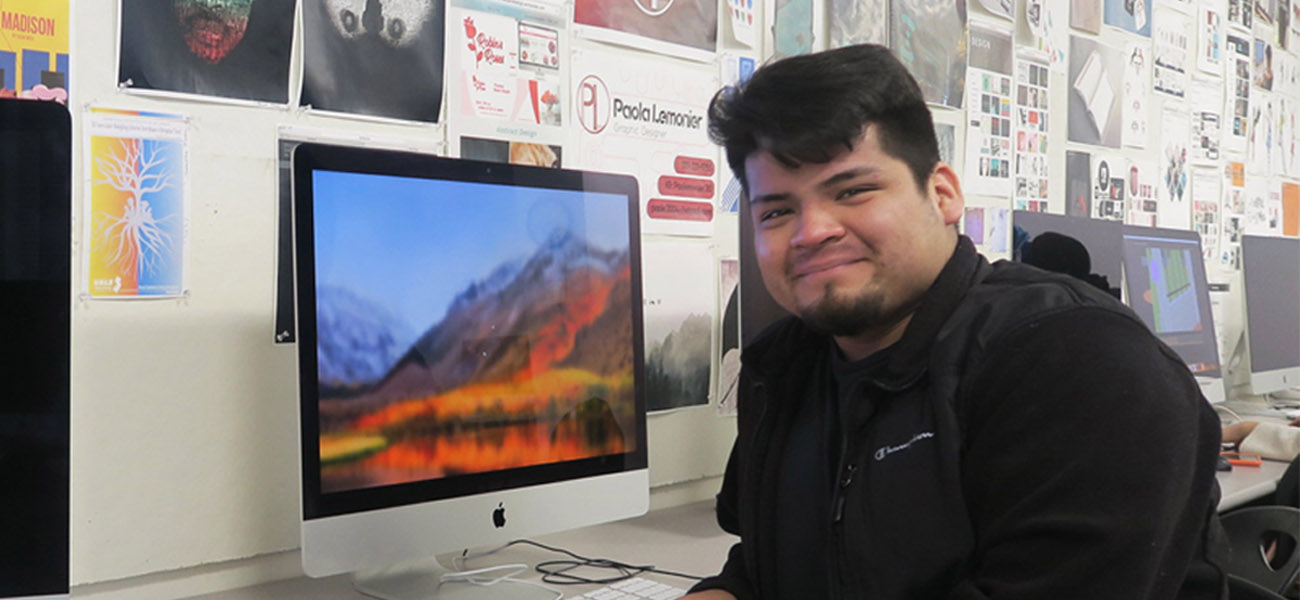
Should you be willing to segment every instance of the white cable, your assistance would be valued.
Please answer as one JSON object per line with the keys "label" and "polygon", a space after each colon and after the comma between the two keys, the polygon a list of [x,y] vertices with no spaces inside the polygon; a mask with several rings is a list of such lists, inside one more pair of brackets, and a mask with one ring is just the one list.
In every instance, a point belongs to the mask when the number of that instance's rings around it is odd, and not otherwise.
{"label": "white cable", "polygon": [[[442,583],[465,583],[478,586],[490,586],[505,582],[540,588],[555,595],[554,600],[562,600],[565,596],[560,590],[540,583],[515,578],[514,576],[528,570],[528,566],[520,563],[493,566],[465,571],[463,565],[464,560],[490,555],[501,550],[510,545],[506,544],[499,547],[471,555],[463,553],[453,559],[453,565],[458,571],[443,574],[440,579]],[[502,570],[507,571],[504,575],[492,578],[482,578],[477,576]]]}

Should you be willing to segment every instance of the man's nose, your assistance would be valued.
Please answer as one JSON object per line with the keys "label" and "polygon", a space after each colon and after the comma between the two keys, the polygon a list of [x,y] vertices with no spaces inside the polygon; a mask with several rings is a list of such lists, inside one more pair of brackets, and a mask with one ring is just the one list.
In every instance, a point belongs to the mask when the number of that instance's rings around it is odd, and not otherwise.
{"label": "man's nose", "polygon": [[814,202],[801,208],[796,223],[796,231],[791,240],[791,247],[815,247],[841,238],[844,234],[844,229],[837,216],[832,210],[819,206]]}

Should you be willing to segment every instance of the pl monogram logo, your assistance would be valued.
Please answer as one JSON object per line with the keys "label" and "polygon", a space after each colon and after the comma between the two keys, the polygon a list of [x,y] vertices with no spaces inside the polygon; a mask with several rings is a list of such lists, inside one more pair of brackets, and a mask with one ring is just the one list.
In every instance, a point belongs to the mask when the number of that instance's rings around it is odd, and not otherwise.
{"label": "pl monogram logo", "polygon": [[670,8],[674,0],[632,0],[641,11],[650,16],[660,16]]}
{"label": "pl monogram logo", "polygon": [[607,87],[601,79],[594,75],[587,75],[579,84],[577,91],[577,117],[582,127],[591,134],[600,134],[608,124],[610,119],[611,97]]}

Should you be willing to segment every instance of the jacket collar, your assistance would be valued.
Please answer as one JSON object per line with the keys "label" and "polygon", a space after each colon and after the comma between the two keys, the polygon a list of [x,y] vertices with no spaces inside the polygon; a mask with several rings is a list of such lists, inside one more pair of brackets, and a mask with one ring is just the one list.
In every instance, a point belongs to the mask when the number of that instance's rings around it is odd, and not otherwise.
{"label": "jacket collar", "polygon": [[[889,390],[899,390],[911,385],[925,372],[931,348],[943,325],[962,300],[969,288],[982,278],[988,264],[965,235],[959,237],[955,250],[932,285],[927,291],[899,341],[894,346],[886,369],[873,380],[876,386]],[[810,356],[816,356],[821,348],[830,348],[829,336],[812,331],[796,318],[791,317],[778,322],[763,332],[742,352],[745,364],[752,365],[762,377],[775,377]]]}

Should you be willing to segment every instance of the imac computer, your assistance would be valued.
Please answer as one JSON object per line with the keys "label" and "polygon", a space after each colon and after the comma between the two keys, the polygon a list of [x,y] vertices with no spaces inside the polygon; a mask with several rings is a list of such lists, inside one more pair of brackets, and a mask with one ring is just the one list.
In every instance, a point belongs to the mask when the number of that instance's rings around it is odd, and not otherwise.
{"label": "imac computer", "polygon": [[1026,211],[1014,211],[1013,216],[1013,255],[1016,260],[1053,271],[1066,273],[1090,282],[1119,299],[1122,277],[1122,226],[1120,222]]}
{"label": "imac computer", "polygon": [[367,149],[302,144],[293,155],[296,262],[298,292],[303,566],[310,577],[353,572],[358,591],[380,598],[429,598],[438,593],[462,593],[471,586],[439,586],[437,555],[644,514],[649,498],[643,371],[642,303],[637,188],[632,177],[471,161]]}
{"label": "imac computer", "polygon": [[1123,226],[1123,248],[1126,292],[1129,306],[1159,338],[1175,351],[1195,376],[1205,398],[1212,403],[1221,402],[1226,398],[1214,327],[1200,237],[1195,231],[1131,226]]}
{"label": "imac computer", "polygon": [[1247,235],[1242,238],[1243,279],[1245,295],[1245,327],[1249,368],[1250,391],[1255,394],[1269,394],[1300,386],[1300,239]]}
{"label": "imac computer", "polygon": [[0,98],[0,342],[0,374],[6,385],[0,396],[0,598],[21,598],[25,600],[68,598],[69,589],[69,479],[71,271],[71,185],[72,127],[68,108],[58,103]]}

